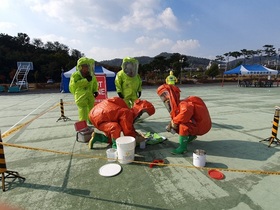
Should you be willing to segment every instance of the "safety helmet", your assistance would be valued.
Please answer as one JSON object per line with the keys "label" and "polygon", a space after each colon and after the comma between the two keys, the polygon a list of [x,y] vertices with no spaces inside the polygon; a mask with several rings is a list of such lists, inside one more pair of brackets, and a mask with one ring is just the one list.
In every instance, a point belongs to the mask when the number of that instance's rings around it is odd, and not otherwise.
{"label": "safety helmet", "polygon": [[171,75],[173,75],[173,71],[172,70],[168,73]]}
{"label": "safety helmet", "polygon": [[139,65],[138,60],[134,59],[136,58],[127,57],[125,59],[124,57],[122,64],[122,68],[126,75],[130,77],[135,77],[138,73],[138,67]]}
{"label": "safety helmet", "polygon": [[142,120],[154,114],[155,113],[155,109],[152,103],[151,103],[146,100],[137,99],[134,103],[132,108],[130,109],[133,111],[134,121],[141,119]]}

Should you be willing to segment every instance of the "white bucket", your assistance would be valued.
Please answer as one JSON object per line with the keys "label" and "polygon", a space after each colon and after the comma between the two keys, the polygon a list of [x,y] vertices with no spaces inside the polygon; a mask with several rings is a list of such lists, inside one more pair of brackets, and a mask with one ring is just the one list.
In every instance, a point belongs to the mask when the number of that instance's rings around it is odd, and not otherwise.
{"label": "white bucket", "polygon": [[107,149],[106,152],[108,160],[108,162],[115,162],[117,159],[117,150],[113,148],[109,148],[111,149]]}
{"label": "white bucket", "polygon": [[206,163],[206,153],[205,151],[200,149],[196,149],[193,153],[193,165],[197,167],[204,167]]}
{"label": "white bucket", "polygon": [[124,164],[131,163],[134,159],[136,142],[134,137],[130,136],[124,136],[116,139],[117,148],[118,158],[118,162],[122,163],[120,164]]}

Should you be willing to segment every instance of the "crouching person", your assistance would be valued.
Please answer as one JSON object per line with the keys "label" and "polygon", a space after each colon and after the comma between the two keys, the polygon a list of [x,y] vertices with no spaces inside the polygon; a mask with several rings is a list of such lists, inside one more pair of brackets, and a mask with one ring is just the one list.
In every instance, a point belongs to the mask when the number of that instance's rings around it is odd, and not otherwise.
{"label": "crouching person", "polygon": [[167,131],[173,131],[179,134],[179,147],[171,151],[172,154],[181,154],[187,151],[187,144],[192,141],[196,139],[198,135],[203,135],[207,133],[211,128],[212,124],[210,116],[207,108],[205,104],[202,99],[196,96],[190,96],[180,101],[180,90],[177,86],[164,84],[157,89],[157,93],[163,102],[170,114],[171,120],[170,124],[166,128]]}
{"label": "crouching person", "polygon": [[129,108],[125,101],[117,96],[112,98],[106,99],[95,105],[93,109],[89,112],[89,118],[91,122],[98,130],[103,131],[105,135],[98,133],[94,132],[90,141],[89,142],[89,148],[92,149],[95,142],[99,141],[100,142],[108,143],[112,144],[112,148],[116,148],[116,139],[121,136],[121,131],[124,136],[130,136],[135,137],[137,142],[140,142],[144,140],[144,137],[137,132],[134,127],[134,122],[142,116],[152,116],[155,112],[155,108],[149,101],[137,99],[134,103],[132,108]]}

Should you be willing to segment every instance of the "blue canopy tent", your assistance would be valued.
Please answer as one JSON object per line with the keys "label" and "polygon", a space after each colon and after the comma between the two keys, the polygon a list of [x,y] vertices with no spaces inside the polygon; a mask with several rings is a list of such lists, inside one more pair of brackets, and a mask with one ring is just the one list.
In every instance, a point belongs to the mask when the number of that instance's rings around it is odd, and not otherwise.
{"label": "blue canopy tent", "polygon": [[[241,85],[241,83],[239,80],[239,76],[268,76],[268,78],[270,86],[274,83],[272,82],[271,84],[270,77],[273,75],[278,75],[278,71],[276,70],[270,69],[264,66],[260,65],[241,65],[235,68],[224,72],[224,75],[238,75],[238,85]],[[248,81],[250,82],[244,80],[243,83],[245,82],[246,83],[242,85],[249,86],[252,84],[252,81]]]}
{"label": "blue canopy tent", "polygon": [[[116,90],[114,80],[115,82],[115,79],[116,73],[113,72],[101,66],[95,66],[95,75],[101,75],[105,74],[106,76],[106,81],[107,91],[114,91]],[[65,93],[69,93],[69,84],[71,75],[76,71],[76,66],[70,70],[64,73],[63,72],[62,81],[62,86],[63,90],[60,90]]]}
{"label": "blue canopy tent", "polygon": [[261,65],[241,65],[235,68],[224,72],[224,74],[229,75],[229,74],[246,75],[277,75],[278,73],[278,71],[276,70],[270,69]]}

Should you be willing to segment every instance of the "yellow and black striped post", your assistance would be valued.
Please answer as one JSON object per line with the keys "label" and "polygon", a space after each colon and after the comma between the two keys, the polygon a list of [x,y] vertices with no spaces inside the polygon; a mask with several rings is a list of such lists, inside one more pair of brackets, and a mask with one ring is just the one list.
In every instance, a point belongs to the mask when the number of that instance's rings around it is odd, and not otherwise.
{"label": "yellow and black striped post", "polygon": [[[6,166],[4,151],[3,145],[1,144],[0,145],[0,172],[2,173],[7,171]],[[0,144],[1,142],[2,144],[2,139],[1,132],[0,130]]]}
{"label": "yellow and black striped post", "polygon": [[4,148],[2,143],[3,143],[1,134],[1,130],[0,132],[0,169],[2,185],[2,191],[6,191],[5,184],[5,179],[8,178],[13,178],[15,180],[17,178],[22,179],[20,180],[25,180],[25,178],[20,176],[18,173],[19,172],[7,170],[6,165],[5,157],[4,152]]}
{"label": "yellow and black striped post", "polygon": [[273,121],[272,130],[271,137],[267,138],[263,140],[260,141],[269,141],[269,143],[268,147],[270,147],[272,143],[274,143],[279,144],[280,142],[280,141],[277,137],[278,128],[279,120],[280,107],[276,106],[275,109],[274,119]]}
{"label": "yellow and black striped post", "polygon": [[63,101],[64,100],[60,99],[60,106],[61,114],[60,118],[55,122],[58,122],[59,120],[68,121],[66,120],[71,120],[71,119],[65,116],[64,113],[64,108]]}

